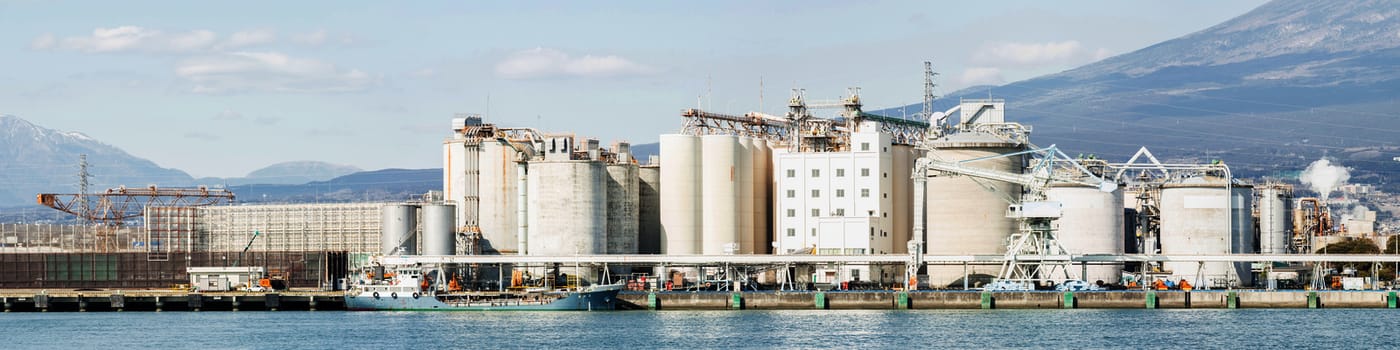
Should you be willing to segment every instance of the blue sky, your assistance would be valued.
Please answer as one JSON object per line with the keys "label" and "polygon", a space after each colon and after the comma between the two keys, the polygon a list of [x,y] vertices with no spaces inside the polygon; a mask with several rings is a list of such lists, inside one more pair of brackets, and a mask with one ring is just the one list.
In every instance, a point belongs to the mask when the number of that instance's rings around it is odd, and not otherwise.
{"label": "blue sky", "polygon": [[759,109],[760,78],[766,112],[778,113],[791,88],[802,87],[815,99],[837,98],[850,86],[860,86],[868,110],[914,103],[922,97],[922,60],[933,60],[943,93],[974,84],[1009,82],[1060,71],[1200,30],[1253,9],[1264,1],[1015,1],[939,3],[922,1],[684,2],[431,2],[403,3],[328,1],[266,2],[92,2],[0,0],[0,95],[0,114],[13,114],[48,128],[82,132],[167,167],[179,168],[197,176],[236,176],[281,161],[319,160],[367,169],[440,167],[440,145],[454,113],[487,113],[491,122],[644,144],[679,128],[679,110],[701,104],[713,110],[737,113]]}

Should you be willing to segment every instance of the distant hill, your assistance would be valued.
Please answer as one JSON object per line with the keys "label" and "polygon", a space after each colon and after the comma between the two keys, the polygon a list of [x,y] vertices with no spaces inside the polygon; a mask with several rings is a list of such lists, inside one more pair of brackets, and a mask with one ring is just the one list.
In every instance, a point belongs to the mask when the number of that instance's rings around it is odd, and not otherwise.
{"label": "distant hill", "polygon": [[359,172],[326,180],[294,185],[282,184],[255,184],[230,186],[229,190],[235,193],[240,203],[299,203],[377,201],[404,200],[413,198],[429,191],[442,189],[442,169],[384,169],[380,170]]}
{"label": "distant hill", "polygon": [[[1394,69],[1400,60],[1400,7],[1393,1],[1341,1],[1277,0],[1211,28],[1067,71],[994,87],[976,87],[950,93],[936,104],[941,110],[955,105],[960,98],[1006,98],[1008,119],[1033,125],[1032,141],[1040,145],[1056,144],[1071,153],[1094,153],[1109,159],[1124,160],[1142,145],[1162,157],[1178,159],[1224,159],[1237,173],[1247,176],[1279,175],[1300,170],[1309,162],[1324,155],[1340,159],[1342,164],[1365,173],[1355,180],[1383,183],[1400,175],[1400,164],[1391,159],[1400,155],[1400,70]],[[919,104],[878,112],[893,116],[918,113]]]}
{"label": "distant hill", "polygon": [[324,181],[361,171],[358,167],[315,161],[295,161],[274,164],[251,172],[244,177],[224,178],[201,178],[195,181],[199,183],[226,185],[230,186],[250,184],[302,184],[315,181]]}
{"label": "distant hill", "polygon": [[33,204],[37,193],[78,193],[79,155],[86,154],[90,175],[90,190],[97,191],[122,185],[137,186],[156,184],[171,186],[185,186],[193,183],[193,178],[181,170],[161,167],[153,162],[132,155],[116,147],[106,144],[80,133],[55,130],[42,127],[13,115],[0,115],[0,207],[21,206]]}

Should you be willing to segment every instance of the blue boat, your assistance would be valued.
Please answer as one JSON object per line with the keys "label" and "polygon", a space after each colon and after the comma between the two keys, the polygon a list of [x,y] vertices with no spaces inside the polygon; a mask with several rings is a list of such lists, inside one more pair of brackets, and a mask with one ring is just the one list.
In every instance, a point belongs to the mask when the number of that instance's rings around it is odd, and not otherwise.
{"label": "blue boat", "polygon": [[555,290],[538,289],[519,291],[485,292],[439,292],[433,285],[422,283],[422,270],[410,267],[397,269],[391,277],[361,280],[346,293],[345,302],[347,310],[358,311],[557,311],[573,310],[584,311],[616,309],[618,292],[622,290],[624,284],[598,285],[575,289]]}

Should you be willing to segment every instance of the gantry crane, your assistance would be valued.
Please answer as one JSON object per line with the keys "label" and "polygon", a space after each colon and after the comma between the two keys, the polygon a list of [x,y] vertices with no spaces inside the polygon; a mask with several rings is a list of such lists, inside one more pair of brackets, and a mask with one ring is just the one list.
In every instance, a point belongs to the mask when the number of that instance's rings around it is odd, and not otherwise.
{"label": "gantry crane", "polygon": [[[909,244],[911,248],[923,246],[919,239],[925,232],[922,216],[928,177],[930,171],[1017,184],[1023,188],[1018,200],[1011,199],[1005,216],[1019,220],[1019,232],[1012,234],[1009,240],[1002,269],[993,288],[1018,289],[1034,289],[1034,285],[1041,282],[1059,283],[1068,280],[1069,255],[1056,239],[1054,222],[1062,215],[1061,202],[1046,199],[1046,191],[1052,183],[1076,184],[1093,187],[1105,192],[1117,190],[1117,184],[1096,175],[1052,145],[1008,154],[957,161],[947,161],[930,157],[922,157],[917,160],[913,170],[915,203],[914,241]],[[1024,173],[1014,173],[971,166],[967,163],[1003,158],[1029,156],[1031,167]],[[916,257],[906,273],[911,277],[922,263],[916,253]],[[1015,199],[1013,194],[1004,194]]]}
{"label": "gantry crane", "polygon": [[193,188],[162,188],[153,185],[143,188],[128,188],[123,186],[100,193],[60,194],[47,193],[36,195],[37,204],[75,215],[81,218],[98,224],[95,240],[97,251],[108,252],[118,247],[113,237],[126,220],[143,216],[146,207],[186,207],[214,205],[223,202],[232,202],[235,198],[233,193],[224,189],[210,189],[204,186]]}

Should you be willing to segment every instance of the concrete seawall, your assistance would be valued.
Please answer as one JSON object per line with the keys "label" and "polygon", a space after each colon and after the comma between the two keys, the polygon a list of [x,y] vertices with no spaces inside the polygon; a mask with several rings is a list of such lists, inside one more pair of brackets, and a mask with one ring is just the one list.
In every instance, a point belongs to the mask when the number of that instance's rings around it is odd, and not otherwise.
{"label": "concrete seawall", "polygon": [[1396,308],[1396,295],[1389,291],[1308,291],[1214,290],[1204,291],[1114,291],[1068,292],[1040,291],[1031,292],[921,291],[906,293],[890,291],[766,292],[731,293],[727,292],[624,292],[618,298],[638,309],[669,310],[741,310],[866,309],[1048,309],[1075,308],[1104,309],[1215,309],[1242,308]]}

